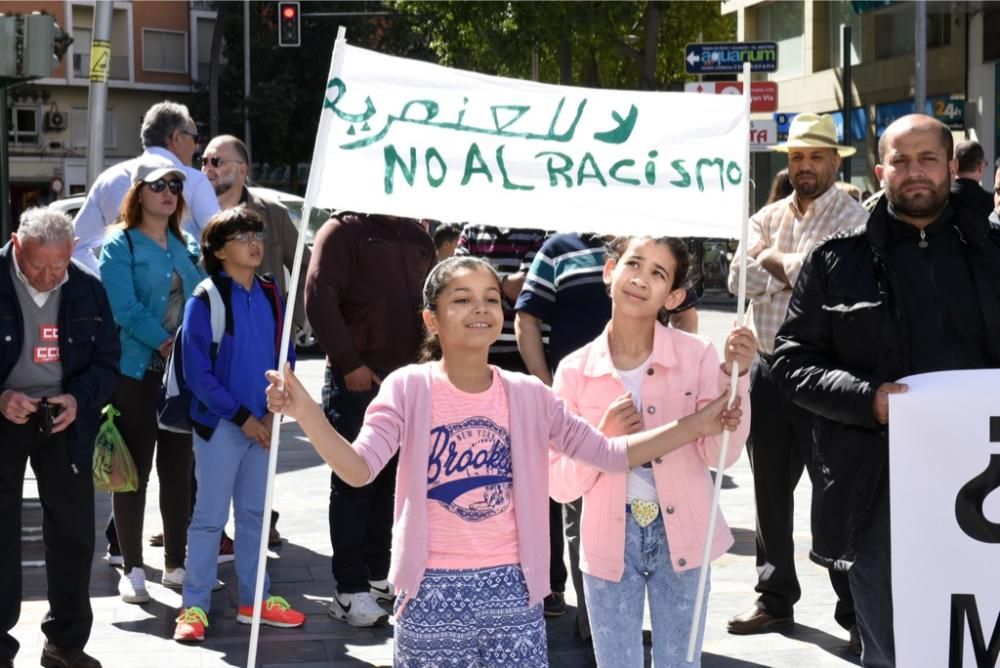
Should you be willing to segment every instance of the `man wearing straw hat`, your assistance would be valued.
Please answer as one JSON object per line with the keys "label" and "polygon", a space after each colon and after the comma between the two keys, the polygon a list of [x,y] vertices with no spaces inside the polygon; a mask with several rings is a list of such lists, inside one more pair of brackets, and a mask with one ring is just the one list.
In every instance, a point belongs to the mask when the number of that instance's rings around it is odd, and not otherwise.
{"label": "man wearing straw hat", "polygon": [[[747,278],[747,296],[751,301],[750,311],[761,349],[751,369],[750,393],[753,418],[747,448],[754,477],[757,518],[756,534],[757,600],[749,610],[729,620],[729,633],[748,634],[790,629],[794,622],[793,607],[802,594],[795,570],[793,528],[793,494],[805,468],[812,479],[812,415],[783,396],[773,381],[772,370],[775,335],[784,318],[800,270],[812,247],[829,235],[864,224],[868,213],[851,197],[834,186],[842,157],[853,155],[855,148],[839,145],[832,116],[803,113],[796,116],[790,125],[787,142],[773,149],[788,154],[788,171],[794,193],[763,208],[749,222]],[[855,631],[853,604],[846,574],[831,570],[830,578],[838,599],[834,617],[841,626],[851,631],[851,650],[860,652],[860,644]],[[735,262],[730,269],[729,288],[735,294],[739,278],[739,267]]]}

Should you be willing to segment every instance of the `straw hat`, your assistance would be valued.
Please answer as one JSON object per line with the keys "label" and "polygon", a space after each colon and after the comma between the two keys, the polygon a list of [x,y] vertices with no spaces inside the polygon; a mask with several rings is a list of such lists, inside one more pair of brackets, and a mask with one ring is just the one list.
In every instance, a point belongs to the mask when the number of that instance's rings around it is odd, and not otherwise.
{"label": "straw hat", "polygon": [[806,148],[831,148],[836,150],[842,158],[853,155],[856,151],[854,147],[837,144],[837,133],[833,117],[829,114],[819,115],[808,113],[800,113],[793,118],[789,127],[787,142],[773,146],[774,151],[787,153],[789,149]]}

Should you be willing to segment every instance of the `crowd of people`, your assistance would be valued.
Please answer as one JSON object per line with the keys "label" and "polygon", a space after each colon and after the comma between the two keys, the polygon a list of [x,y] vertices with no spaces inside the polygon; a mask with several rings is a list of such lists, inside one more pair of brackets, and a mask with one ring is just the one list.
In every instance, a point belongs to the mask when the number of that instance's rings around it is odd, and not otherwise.
{"label": "crowd of people", "polygon": [[[52,209],[29,209],[0,255],[0,400],[2,556],[12,575],[0,587],[0,668],[11,668],[19,645],[11,634],[20,613],[20,504],[25,465],[32,462],[42,500],[49,601],[42,666],[100,668],[85,649],[93,621],[88,592],[95,531],[91,457],[102,408],[110,402],[139,476],[137,490],[113,493],[107,559],[122,568],[118,592],[125,603],[148,602],[142,540],[146,490],[154,461],[159,479],[165,585],[183,593],[173,638],[184,643],[206,638],[219,560],[236,560],[238,622],[249,623],[259,602],[262,624],[295,628],[306,621],[264,578],[263,597],[255,601],[258,544],[264,531],[277,532],[263,517],[269,443],[277,412],[295,418],[331,471],[328,516],[335,586],[328,615],[360,628],[394,621],[394,664],[400,666],[547,666],[546,617],[565,614],[568,580],[578,600],[575,630],[601,667],[643,666],[643,603],[649,599],[654,666],[690,665],[686,658],[700,575],[734,543],[721,512],[707,537],[722,431],[731,431],[726,467],[748,450],[756,500],[756,601],[728,623],[730,634],[754,634],[789,629],[801,592],[794,561],[793,494],[804,471],[813,482],[811,557],[826,568],[838,600],[833,613],[865,667],[894,666],[887,456],[888,395],[907,390],[896,381],[915,372],[1000,367],[1000,237],[991,196],[978,185],[987,163],[975,141],[953,145],[950,130],[929,116],[909,115],[891,124],[879,140],[878,193],[867,197],[836,182],[841,161],[855,150],[838,144],[832,117],[799,113],[779,150],[789,157],[766,205],[750,218],[746,283],[752,328],[734,327],[720,353],[698,334],[698,240],[438,224],[366,212],[336,212],[317,234],[290,315],[299,326],[308,320],[327,359],[321,404],[314,403],[290,367],[276,372],[297,232],[283,205],[250,192],[248,149],[234,136],[212,137],[196,170],[197,128],[186,107],[166,101],[150,107],[142,123],[143,154],[101,174],[75,221]],[[163,378],[179,370],[192,396],[189,430],[159,420]],[[707,605],[702,605],[694,664],[699,665]],[[732,263],[728,282],[735,293],[741,268]],[[235,541],[224,534],[232,506]]]}

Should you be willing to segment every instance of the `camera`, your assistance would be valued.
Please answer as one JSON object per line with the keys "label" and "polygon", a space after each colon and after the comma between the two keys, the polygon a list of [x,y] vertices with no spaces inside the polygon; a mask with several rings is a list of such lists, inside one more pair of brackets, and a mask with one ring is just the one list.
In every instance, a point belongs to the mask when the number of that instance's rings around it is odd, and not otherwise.
{"label": "camera", "polygon": [[36,413],[38,422],[38,431],[45,436],[51,436],[53,424],[54,419],[58,413],[58,406],[48,402],[47,398],[42,398],[38,405]]}

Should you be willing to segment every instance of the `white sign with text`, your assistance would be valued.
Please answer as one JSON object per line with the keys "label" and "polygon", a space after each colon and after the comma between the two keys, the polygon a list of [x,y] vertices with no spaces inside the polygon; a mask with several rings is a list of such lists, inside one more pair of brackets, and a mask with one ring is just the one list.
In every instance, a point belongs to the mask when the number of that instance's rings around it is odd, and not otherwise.
{"label": "white sign with text", "polygon": [[502,226],[624,234],[685,235],[731,238],[740,236],[743,182],[746,178],[748,121],[741,96],[584,89],[489,76],[386,55],[338,43],[327,83],[307,195],[311,205],[453,222],[464,221]]}
{"label": "white sign with text", "polygon": [[1000,650],[1000,411],[1000,370],[973,370],[922,374],[899,381],[910,385],[907,393],[890,396],[890,455],[893,606],[897,665],[901,668],[936,666],[955,668],[995,668]]}

